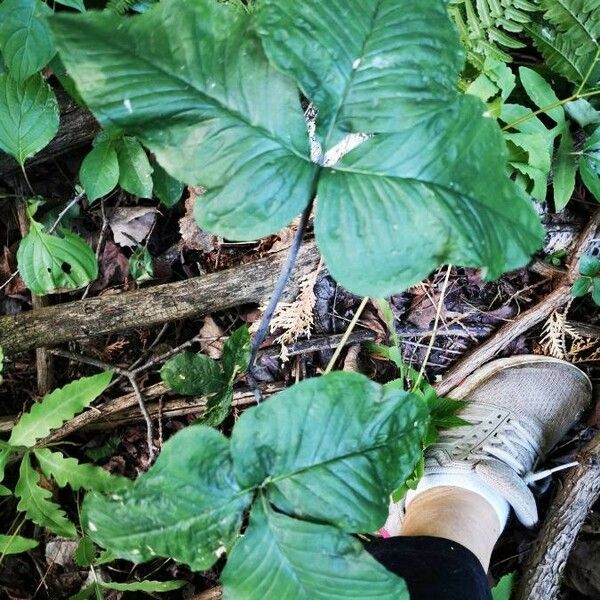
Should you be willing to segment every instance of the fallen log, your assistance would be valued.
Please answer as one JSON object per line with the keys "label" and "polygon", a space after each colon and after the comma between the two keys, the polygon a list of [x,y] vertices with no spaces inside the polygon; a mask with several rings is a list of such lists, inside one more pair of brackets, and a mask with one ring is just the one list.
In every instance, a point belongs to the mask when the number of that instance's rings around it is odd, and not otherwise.
{"label": "fallen log", "polygon": [[[7,355],[39,347],[47,347],[63,343],[140,327],[146,327],[182,319],[196,317],[247,303],[259,303],[268,298],[272,291],[286,256],[286,250],[256,261],[221,271],[179,282],[161,285],[115,295],[110,295],[56,305],[11,316],[0,317],[0,345]],[[292,292],[296,282],[316,267],[320,256],[314,242],[306,242],[301,249],[287,291]]]}
{"label": "fallen log", "polygon": [[578,457],[579,465],[570,471],[561,484],[549,510],[521,578],[516,596],[517,600],[529,600],[534,599],[553,600],[559,597],[562,576],[572,548],[590,510],[600,495],[600,434],[597,434],[586,446]]}

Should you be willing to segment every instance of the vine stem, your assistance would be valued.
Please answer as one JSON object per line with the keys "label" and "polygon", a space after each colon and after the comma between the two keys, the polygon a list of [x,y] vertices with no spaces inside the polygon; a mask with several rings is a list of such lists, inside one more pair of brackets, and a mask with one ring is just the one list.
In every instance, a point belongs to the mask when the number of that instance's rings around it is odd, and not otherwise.
{"label": "vine stem", "polygon": [[450,272],[451,274],[452,265],[448,265],[446,271],[444,280],[436,312],[433,328],[430,339],[423,362],[420,369],[418,376],[413,386],[413,390],[417,389],[423,379],[424,373],[432,351],[438,329],[445,298],[449,282]]}
{"label": "vine stem", "polygon": [[329,362],[323,374],[325,375],[331,372],[340,355],[359,319],[363,311],[370,299],[369,297],[364,297],[361,302],[342,338],[336,348],[334,353]]}
{"label": "vine stem", "polygon": [[580,93],[579,90],[574,94],[567,98],[558,101],[531,112],[513,121],[502,127],[502,132],[515,127],[515,126],[527,121],[536,116],[547,112],[553,109],[564,105],[569,102],[588,97],[591,97],[600,94],[600,89],[584,93]]}
{"label": "vine stem", "polygon": [[303,212],[297,229],[292,242],[288,255],[279,275],[275,288],[263,315],[258,329],[252,341],[251,355],[248,368],[248,372],[252,379],[252,374],[258,351],[265,339],[274,313],[284,291],[296,261],[297,256],[302,243],[312,209],[314,200],[311,201]]}

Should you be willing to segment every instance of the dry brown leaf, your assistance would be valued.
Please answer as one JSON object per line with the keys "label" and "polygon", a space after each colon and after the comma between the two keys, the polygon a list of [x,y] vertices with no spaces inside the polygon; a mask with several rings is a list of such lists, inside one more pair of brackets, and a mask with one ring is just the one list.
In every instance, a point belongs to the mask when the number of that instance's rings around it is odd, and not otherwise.
{"label": "dry brown leaf", "polygon": [[135,246],[143,241],[150,233],[156,221],[156,214],[160,212],[155,207],[119,207],[114,212],[110,218],[109,225],[113,233],[113,238],[115,243],[123,247],[130,247]]}
{"label": "dry brown leaf", "polygon": [[197,198],[204,194],[205,190],[199,187],[188,186],[188,195],[185,200],[185,214],[179,221],[179,227],[181,238],[179,245],[181,249],[186,249],[204,252],[210,252],[218,246],[220,239],[216,236],[200,229],[194,217],[194,206]]}
{"label": "dry brown leaf", "polygon": [[214,359],[219,359],[221,358],[225,341],[224,335],[224,331],[215,321],[211,316],[207,316],[200,330],[200,337],[201,335],[200,345],[201,351]]}

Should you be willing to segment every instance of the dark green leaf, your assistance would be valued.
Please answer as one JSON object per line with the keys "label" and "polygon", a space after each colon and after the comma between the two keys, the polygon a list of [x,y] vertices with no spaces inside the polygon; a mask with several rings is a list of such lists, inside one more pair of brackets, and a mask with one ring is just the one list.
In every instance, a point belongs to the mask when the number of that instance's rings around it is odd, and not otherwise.
{"label": "dark green leaf", "polygon": [[181,198],[185,184],[170,176],[157,162],[153,161],[152,167],[153,169],[152,177],[153,183],[153,193],[161,202],[165,206],[169,208],[173,207]]}
{"label": "dark green leaf", "polygon": [[18,82],[11,74],[0,74],[0,149],[10,154],[22,165],[29,158],[46,146],[58,131],[59,119],[59,112],[57,102],[53,92],[40,75],[35,75],[22,82]]}
{"label": "dark green leaf", "polygon": [[208,569],[216,562],[221,552],[232,544],[241,526],[243,512],[251,500],[251,495],[241,491],[233,473],[228,440],[215,430],[201,426],[192,426],[173,436],[165,445],[154,466],[137,480],[131,489],[106,497],[94,493],[86,497],[82,510],[82,522],[91,539],[120,557],[137,563],[158,556],[171,557],[190,566],[194,570]]}
{"label": "dark green leaf", "polygon": [[15,554],[25,552],[38,546],[39,542],[35,540],[16,535],[6,535],[0,534],[0,561],[4,555]]}
{"label": "dark green leaf", "polygon": [[248,367],[251,353],[251,340],[249,330],[247,326],[243,325],[234,332],[227,340],[224,345],[222,358],[223,370],[226,378],[232,378],[236,372],[245,372]]}
{"label": "dark green leaf", "polygon": [[204,354],[188,352],[182,352],[168,360],[163,366],[160,373],[163,380],[170,389],[185,395],[204,395],[219,392],[226,384],[221,367],[218,362]]}
{"label": "dark green leaf", "polygon": [[592,135],[587,139],[583,149],[583,153],[580,160],[580,174],[584,184],[596,199],[600,203],[600,127],[598,127]]}
{"label": "dark green leaf", "polygon": [[141,145],[135,138],[129,137],[125,137],[116,144],[118,160],[119,172],[119,184],[126,191],[139,197],[148,198],[152,198],[152,168],[145,152]]}
{"label": "dark green leaf", "polygon": [[270,599],[301,600],[312,599],[327,600],[352,599],[373,600],[387,598],[397,600],[408,600],[409,596],[404,581],[386,569],[364,550],[360,542],[334,527],[301,521],[271,510],[264,500],[256,503],[251,511],[250,524],[243,537],[235,546],[221,577],[224,587],[223,600],[261,600]]}
{"label": "dark green leaf", "polygon": [[112,372],[107,371],[96,375],[76,380],[46,395],[41,402],[34,403],[29,412],[23,414],[13,428],[8,442],[12,445],[30,447],[34,445],[36,441],[47,436],[51,430],[60,426],[84,409],[106,389],[112,378]]}
{"label": "dark green leaf", "polygon": [[[85,286],[96,278],[98,274],[98,266],[95,254],[82,238],[66,229],[61,229],[61,236],[45,233],[43,225],[37,222],[31,216],[29,233],[22,239],[17,252],[17,263],[21,277],[27,286],[34,294],[41,295],[67,290],[79,289]],[[29,213],[35,212],[35,207]]]}
{"label": "dark green leaf", "polygon": [[119,179],[119,165],[116,151],[114,145],[111,141],[103,141],[95,146],[87,155],[83,161],[80,168],[79,175],[80,180],[90,203],[112,191],[117,186]]}
{"label": "dark green leaf", "polygon": [[222,423],[229,414],[233,397],[233,389],[231,384],[225,384],[222,390],[214,394],[208,399],[205,412],[199,419],[198,422],[212,427],[216,427]]}
{"label": "dark green leaf", "polygon": [[581,297],[587,294],[592,284],[591,278],[585,276],[581,276],[576,279],[573,284],[571,292],[573,297]]}
{"label": "dark green leaf", "polygon": [[68,520],[60,507],[51,501],[51,492],[39,486],[40,476],[32,467],[29,452],[22,459],[20,467],[19,478],[15,487],[15,495],[20,499],[16,509],[25,513],[28,519],[60,536],[70,538],[76,537],[76,530],[74,525]]}
{"label": "dark green leaf", "polygon": [[597,306],[600,306],[600,277],[597,277],[593,279],[592,284],[592,298],[594,302]]}
{"label": "dark green leaf", "polygon": [[[198,207],[198,217],[203,228],[221,233],[232,239],[253,239],[279,230],[308,204],[315,166],[308,161],[308,137],[295,85],[269,66],[258,40],[250,32],[250,16],[227,5],[209,1],[182,2],[167,0],[137,18],[123,18],[112,15],[56,16],[51,23],[61,55],[86,102],[103,124],[113,123],[142,141],[171,176],[187,183],[201,185],[209,190]],[[107,73],[122,73],[123,77],[97,78],[90,64]]]}
{"label": "dark green leaf", "polygon": [[4,0],[0,5],[0,50],[11,74],[15,79],[22,81],[35,74],[51,60],[55,52],[54,45],[45,17],[53,12],[41,0]]}
{"label": "dark green leaf", "polygon": [[553,183],[555,210],[559,211],[562,210],[570,200],[575,188],[575,183],[577,167],[577,162],[574,149],[574,141],[567,124],[565,125],[555,159]]}
{"label": "dark green leaf", "polygon": [[77,565],[81,567],[87,567],[92,564],[96,555],[96,549],[94,544],[90,538],[84,535],[80,540],[74,553],[74,560]]}
{"label": "dark green leaf", "polygon": [[589,277],[594,277],[600,273],[600,258],[587,254],[581,256],[579,263],[579,270],[580,274]]}
{"label": "dark green leaf", "polygon": [[339,372],[304,381],[280,393],[274,398],[245,412],[237,422],[232,433],[232,452],[236,476],[243,487],[264,486],[270,500],[282,510],[294,515],[331,523],[351,532],[376,531],[387,518],[389,494],[410,474],[420,454],[421,439],[427,420],[427,412],[423,403],[414,396],[400,390],[386,389],[357,373]]}
{"label": "dark green leaf", "polygon": [[72,8],[80,12],[85,12],[85,7],[83,0],[54,0],[59,4]]}
{"label": "dark green leaf", "polygon": [[129,273],[137,283],[141,283],[153,279],[154,275],[153,260],[152,256],[145,246],[139,246],[132,254],[129,260]]}

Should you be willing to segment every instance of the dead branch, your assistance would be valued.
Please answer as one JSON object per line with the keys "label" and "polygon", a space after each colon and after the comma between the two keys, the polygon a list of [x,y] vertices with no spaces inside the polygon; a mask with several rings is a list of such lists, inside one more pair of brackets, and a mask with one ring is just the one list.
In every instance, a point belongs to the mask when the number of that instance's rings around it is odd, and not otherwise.
{"label": "dead branch", "polygon": [[552,600],[558,598],[562,575],[571,551],[587,515],[600,495],[600,432],[586,446],[578,457],[579,465],[570,471],[562,483],[552,503],[523,573],[517,593],[517,600]]}
{"label": "dead branch", "polygon": [[[286,258],[286,252],[280,252],[251,263],[240,265],[226,270],[179,282],[171,283],[116,295],[109,295],[52,306],[11,316],[0,317],[0,344],[7,354],[38,347],[51,346],[68,341],[81,340],[93,336],[121,331],[138,327],[147,327],[175,320],[196,317],[247,303],[259,303],[271,294],[280,269]],[[319,255],[314,242],[306,242],[300,250],[293,274],[293,281],[297,281],[317,266]]]}
{"label": "dead branch", "polygon": [[438,393],[442,395],[447,394],[478,368],[493,358],[516,338],[544,320],[554,311],[565,305],[571,298],[571,284],[576,275],[579,259],[595,236],[600,223],[600,211],[596,211],[581,234],[575,247],[575,252],[568,266],[567,273],[561,280],[557,288],[536,305],[522,313],[511,322],[500,328],[497,332],[450,368],[444,376],[442,381],[435,386]]}

